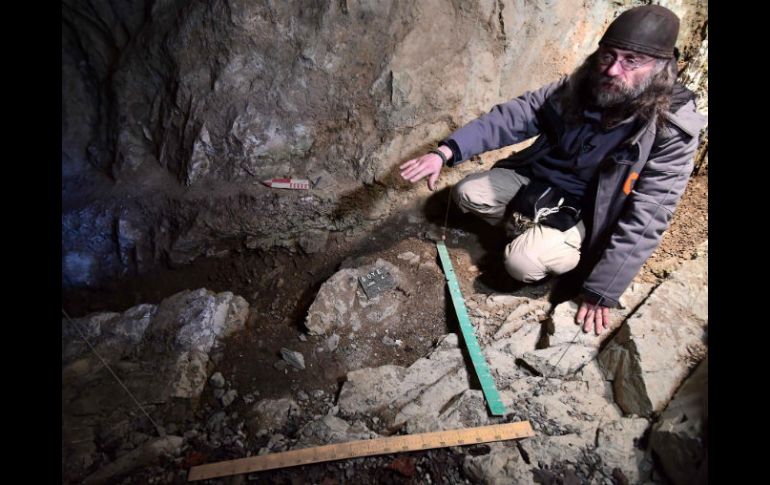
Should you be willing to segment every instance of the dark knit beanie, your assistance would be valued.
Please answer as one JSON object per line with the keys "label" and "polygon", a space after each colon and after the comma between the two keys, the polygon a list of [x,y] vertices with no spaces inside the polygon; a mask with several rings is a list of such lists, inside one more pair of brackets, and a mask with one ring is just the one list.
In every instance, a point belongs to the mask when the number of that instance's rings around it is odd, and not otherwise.
{"label": "dark knit beanie", "polygon": [[626,50],[631,50],[659,58],[673,58],[680,22],[678,17],[670,10],[657,5],[648,5],[630,9],[620,14],[610,25],[598,44]]}

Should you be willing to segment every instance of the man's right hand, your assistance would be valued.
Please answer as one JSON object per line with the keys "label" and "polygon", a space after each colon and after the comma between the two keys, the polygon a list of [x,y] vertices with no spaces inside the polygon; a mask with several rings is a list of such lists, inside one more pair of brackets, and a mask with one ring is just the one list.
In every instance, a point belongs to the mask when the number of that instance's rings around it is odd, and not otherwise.
{"label": "man's right hand", "polygon": [[[401,171],[400,174],[402,178],[412,183],[419,181],[427,176],[428,178],[428,186],[431,191],[435,190],[437,181],[443,165],[442,159],[436,154],[432,153],[428,153],[418,158],[410,160],[399,167]],[[450,149],[445,146],[437,148],[449,158],[453,157]]]}
{"label": "man's right hand", "polygon": [[584,301],[581,304],[576,315],[576,323],[582,326],[585,334],[593,328],[595,331],[596,335],[600,335],[602,331],[610,328],[610,308],[605,306],[589,303]]}

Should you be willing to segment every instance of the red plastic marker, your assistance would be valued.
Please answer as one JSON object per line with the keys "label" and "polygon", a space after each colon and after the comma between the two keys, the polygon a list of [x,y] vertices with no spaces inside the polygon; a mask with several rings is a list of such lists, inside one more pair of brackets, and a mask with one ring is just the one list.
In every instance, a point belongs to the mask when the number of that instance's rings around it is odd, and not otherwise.
{"label": "red plastic marker", "polygon": [[310,181],[306,179],[284,178],[274,178],[261,181],[263,184],[269,187],[275,188],[296,189],[302,189],[306,190],[310,188]]}

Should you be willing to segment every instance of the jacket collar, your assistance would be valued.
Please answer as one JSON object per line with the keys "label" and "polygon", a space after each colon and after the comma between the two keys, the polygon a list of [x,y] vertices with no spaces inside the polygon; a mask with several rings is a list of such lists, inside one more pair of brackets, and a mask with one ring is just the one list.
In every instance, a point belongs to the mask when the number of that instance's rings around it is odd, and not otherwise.
{"label": "jacket collar", "polygon": [[669,122],[687,134],[692,137],[696,137],[708,119],[703,115],[697,112],[696,109],[694,100],[690,100],[675,112],[670,112],[665,114],[667,121]]}

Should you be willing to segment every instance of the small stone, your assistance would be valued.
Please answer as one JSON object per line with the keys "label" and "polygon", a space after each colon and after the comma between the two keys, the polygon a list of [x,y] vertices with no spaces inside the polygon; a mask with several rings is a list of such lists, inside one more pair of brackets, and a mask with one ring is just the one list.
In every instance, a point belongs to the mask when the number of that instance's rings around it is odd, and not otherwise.
{"label": "small stone", "polygon": [[286,348],[281,348],[281,354],[284,360],[288,362],[291,366],[297,369],[305,369],[304,356],[299,352],[291,350]]}
{"label": "small stone", "polygon": [[211,376],[209,380],[212,385],[217,388],[223,388],[225,385],[225,380],[221,372],[216,372]]}
{"label": "small stone", "polygon": [[222,424],[226,417],[226,415],[223,411],[219,411],[211,416],[207,422],[206,429],[213,430],[219,428]]}
{"label": "small stone", "polygon": [[279,451],[285,449],[286,445],[286,439],[284,435],[279,433],[276,433],[271,437],[266,446],[273,450]]}
{"label": "small stone", "polygon": [[307,341],[307,336],[306,338],[305,334],[299,334],[298,337],[300,341],[305,342]]}
{"label": "small stone", "polygon": [[226,407],[230,405],[236,399],[237,395],[237,391],[234,389],[230,389],[222,396],[221,401],[223,406]]}
{"label": "small stone", "polygon": [[405,251],[407,252],[401,253],[396,257],[399,259],[406,260],[409,264],[416,265],[414,264],[419,264],[420,260],[420,256],[410,251]]}
{"label": "small stone", "polygon": [[320,399],[321,398],[325,395],[324,391],[319,389],[320,390],[314,390],[312,394],[314,398]]}
{"label": "small stone", "polygon": [[336,334],[332,334],[329,338],[326,339],[325,344],[326,348],[331,352],[335,350],[339,346],[340,336]]}
{"label": "small stone", "polygon": [[305,401],[309,399],[309,395],[305,392],[301,390],[299,392],[298,390],[297,396],[298,400],[303,401]]}
{"label": "small stone", "polygon": [[418,270],[421,271],[440,271],[440,269],[436,263],[432,261],[426,261],[420,264],[419,263]]}

